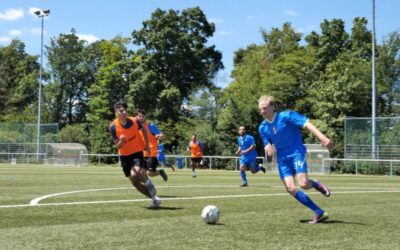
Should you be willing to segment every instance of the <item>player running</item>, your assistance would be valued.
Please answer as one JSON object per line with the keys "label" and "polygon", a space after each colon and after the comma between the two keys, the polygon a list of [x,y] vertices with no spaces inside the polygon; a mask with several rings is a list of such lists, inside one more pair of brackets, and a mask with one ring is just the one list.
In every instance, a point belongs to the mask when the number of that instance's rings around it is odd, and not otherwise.
{"label": "player running", "polygon": [[236,152],[237,155],[241,155],[240,158],[240,175],[243,182],[242,187],[248,186],[246,174],[246,170],[250,169],[253,174],[261,170],[265,173],[266,172],[265,168],[261,166],[261,167],[257,165],[256,161],[257,155],[255,141],[253,136],[246,134],[246,130],[244,126],[240,126],[238,130],[239,137],[238,138],[238,144],[239,146]]}
{"label": "player running", "polygon": [[[115,114],[117,118],[110,124],[109,131],[120,156],[120,160],[125,176],[130,180],[132,184],[139,192],[152,199],[151,207],[155,208],[159,206],[161,201],[156,195],[156,190],[150,179],[142,173],[142,169],[144,166],[143,151],[150,152],[147,134],[142,125],[135,117],[128,117],[127,111],[127,104],[121,101],[116,103],[114,107]],[[140,132],[141,130],[143,134],[143,137]]]}
{"label": "player running", "polygon": [[315,136],[319,139],[322,145],[328,149],[333,148],[333,141],[328,138],[317,129],[305,116],[293,111],[274,112],[274,98],[271,96],[261,96],[258,101],[258,105],[260,113],[265,119],[259,126],[259,133],[265,145],[265,153],[271,156],[276,149],[278,166],[280,177],[289,193],[301,203],[312,210],[315,214],[309,224],[314,224],[328,219],[328,213],[323,210],[318,206],[302,191],[297,189],[294,177],[296,177],[297,181],[301,188],[305,190],[314,188],[328,198],[331,194],[329,190],[325,185],[318,181],[308,179],[307,171],[306,152],[306,148],[303,144],[299,128],[306,128]]}

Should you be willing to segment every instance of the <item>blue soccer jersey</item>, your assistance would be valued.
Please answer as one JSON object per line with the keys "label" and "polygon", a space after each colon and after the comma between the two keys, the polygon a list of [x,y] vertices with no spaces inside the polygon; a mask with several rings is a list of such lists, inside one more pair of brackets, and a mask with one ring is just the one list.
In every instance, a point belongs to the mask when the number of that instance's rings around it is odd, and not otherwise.
{"label": "blue soccer jersey", "polygon": [[306,153],[306,148],[303,144],[301,135],[300,128],[304,127],[308,121],[308,118],[294,111],[284,111],[275,114],[272,121],[265,120],[260,124],[259,129],[259,133],[263,141],[264,145],[271,143],[276,147],[277,153],[278,158],[297,152]]}
{"label": "blue soccer jersey", "polygon": [[[255,145],[255,141],[253,136],[246,134],[243,136],[238,137],[238,145],[240,146],[241,150],[246,150],[253,145]],[[252,160],[256,158],[257,157],[257,153],[255,148],[253,148],[253,149],[245,154],[242,154],[241,157],[243,159]]]}
{"label": "blue soccer jersey", "polygon": [[161,142],[159,145],[158,143],[158,150],[157,159],[162,162],[165,162],[166,160],[166,158],[164,152],[164,146]]}

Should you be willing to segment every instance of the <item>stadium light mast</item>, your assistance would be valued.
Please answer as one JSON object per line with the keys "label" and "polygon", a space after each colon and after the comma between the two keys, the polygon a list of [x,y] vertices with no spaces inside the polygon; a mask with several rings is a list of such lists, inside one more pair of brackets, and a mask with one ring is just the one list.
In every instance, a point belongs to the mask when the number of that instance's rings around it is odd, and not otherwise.
{"label": "stadium light mast", "polygon": [[37,162],[39,162],[40,144],[40,136],[41,116],[41,95],[42,83],[43,53],[43,43],[44,23],[44,17],[48,16],[50,14],[50,10],[48,9],[46,10],[38,10],[33,13],[40,18],[41,18],[41,52],[40,59],[39,80],[39,86],[38,101],[38,105],[37,126]]}
{"label": "stadium light mast", "polygon": [[375,119],[376,115],[376,86],[375,79],[376,75],[375,68],[375,0],[372,0],[372,156],[375,160],[376,156],[376,148],[375,150],[376,144],[376,123]]}

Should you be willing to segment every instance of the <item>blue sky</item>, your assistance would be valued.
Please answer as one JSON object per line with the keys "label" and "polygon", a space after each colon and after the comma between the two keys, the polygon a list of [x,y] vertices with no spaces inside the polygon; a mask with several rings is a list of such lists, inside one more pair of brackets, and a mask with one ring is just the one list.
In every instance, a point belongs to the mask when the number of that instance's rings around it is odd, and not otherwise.
{"label": "blue sky", "polygon": [[[151,14],[156,8],[180,10],[191,7],[199,6],[206,15],[207,19],[216,24],[216,32],[208,43],[215,45],[223,54],[224,71],[220,72],[215,82],[217,86],[224,87],[231,81],[229,77],[232,68],[234,52],[240,48],[244,48],[251,44],[263,44],[260,29],[263,28],[269,31],[273,27],[281,27],[284,22],[291,22],[293,27],[299,32],[307,34],[314,30],[320,32],[319,24],[325,19],[340,18],[345,21],[347,31],[351,30],[352,20],[356,17],[366,17],[369,21],[368,27],[372,29],[372,0],[230,0],[88,0],[0,0],[0,46],[7,46],[12,39],[17,37],[26,44],[26,50],[29,54],[40,55],[40,19],[31,13],[36,9],[50,9],[51,13],[44,21],[44,41],[46,45],[51,37],[56,37],[61,33],[69,33],[73,27],[80,37],[90,42],[100,39],[111,39],[117,35],[130,36],[131,32],[142,27],[142,21],[149,19]],[[400,1],[392,0],[376,0],[376,33],[378,44],[387,33],[400,30],[398,15],[400,7]]]}

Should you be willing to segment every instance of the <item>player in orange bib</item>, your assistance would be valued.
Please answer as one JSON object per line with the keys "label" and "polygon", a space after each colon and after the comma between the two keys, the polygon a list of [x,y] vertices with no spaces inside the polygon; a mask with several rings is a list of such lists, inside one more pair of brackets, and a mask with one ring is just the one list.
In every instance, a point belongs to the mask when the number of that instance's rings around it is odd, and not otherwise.
{"label": "player in orange bib", "polygon": [[199,140],[198,139],[196,134],[193,134],[189,143],[188,150],[190,151],[191,157],[192,177],[195,178],[196,176],[195,168],[200,166],[202,165],[203,149],[203,145],[201,141]]}
{"label": "player in orange bib", "polygon": [[137,113],[137,118],[142,124],[147,133],[149,140],[150,155],[144,150],[144,158],[146,162],[146,175],[153,177],[160,175],[164,181],[168,181],[168,176],[163,168],[157,171],[158,161],[157,157],[158,151],[158,139],[164,136],[158,129],[156,125],[147,122],[146,118],[146,114],[144,110],[139,110]]}
{"label": "player in orange bib", "polygon": [[116,103],[114,107],[115,114],[117,118],[110,124],[109,131],[120,156],[120,160],[123,171],[126,177],[130,180],[132,184],[139,192],[152,199],[151,207],[156,209],[160,204],[160,200],[157,196],[155,187],[149,178],[141,172],[145,165],[143,157],[143,151],[150,152],[148,137],[146,131],[138,120],[133,117],[128,117],[127,110],[127,104],[121,101]]}

